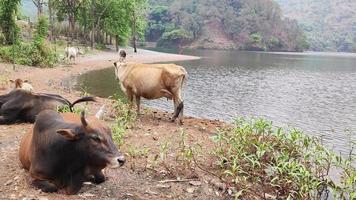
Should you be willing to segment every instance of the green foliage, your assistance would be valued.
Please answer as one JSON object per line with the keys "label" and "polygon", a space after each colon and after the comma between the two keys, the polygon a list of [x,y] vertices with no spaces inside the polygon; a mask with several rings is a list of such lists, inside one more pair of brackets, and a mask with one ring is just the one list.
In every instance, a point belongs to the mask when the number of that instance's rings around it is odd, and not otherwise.
{"label": "green foliage", "polygon": [[113,109],[114,113],[113,114],[115,118],[115,123],[112,127],[113,136],[112,134],[113,139],[117,145],[121,146],[124,142],[124,138],[126,134],[127,129],[133,126],[133,124],[137,117],[136,112],[132,112],[129,105],[121,100],[119,95],[115,95],[112,97],[114,101],[113,104]]}
{"label": "green foliage", "polygon": [[[70,107],[67,105],[63,106],[57,108],[57,112],[62,113],[67,113],[71,112],[70,109]],[[74,110],[73,111],[72,113],[80,114],[82,111],[86,111],[86,108],[82,108],[78,107],[80,108],[76,107],[71,108]]]}
{"label": "green foliage", "polygon": [[43,16],[40,16],[38,19],[36,26],[36,28],[34,40],[33,42],[35,46],[40,47],[44,42],[47,37],[48,33],[49,26],[47,18]]}
{"label": "green foliage", "polygon": [[167,32],[164,33],[158,43],[158,45],[163,46],[169,46],[173,47],[177,45],[182,45],[188,43],[193,38],[187,32],[181,29],[174,29],[174,30]]}
{"label": "green foliage", "polygon": [[301,26],[307,36],[306,40],[310,45],[310,49],[316,51],[333,51],[356,52],[356,48],[354,48],[356,44],[353,40],[356,36],[355,26],[356,16],[353,11],[356,9],[356,1],[338,0],[329,1],[319,0],[276,0],[281,6],[285,15],[293,19],[296,19]]}
{"label": "green foliage", "polygon": [[32,43],[27,43],[21,42],[17,43],[12,46],[5,46],[0,48],[0,58],[5,62],[14,62],[15,58],[15,63],[25,65],[45,67],[52,67],[57,61],[57,56],[52,49],[49,43],[46,42],[48,31],[48,20],[42,15],[38,20],[36,25],[36,29]]}
{"label": "green foliage", "polygon": [[15,22],[17,10],[20,3],[20,0],[0,0],[0,29],[3,35],[4,39],[4,43],[9,45],[15,43],[13,42],[17,43],[19,39],[19,33],[20,31]]}
{"label": "green foliage", "polygon": [[[355,195],[355,182],[356,170],[352,163],[352,158],[345,160],[325,148],[316,140],[305,135],[301,132],[295,129],[285,132],[280,128],[273,128],[272,123],[259,119],[248,121],[242,118],[235,120],[235,127],[232,129],[220,130],[219,133],[212,138],[216,145],[214,152],[217,157],[219,165],[229,184],[233,184],[241,190],[253,192],[255,187],[259,185],[266,191],[259,191],[263,194],[265,192],[274,195],[279,199],[313,199],[319,198],[326,189],[331,189],[336,199],[346,199],[348,195]],[[343,170],[343,178],[341,185],[338,186],[331,181],[328,175],[330,170],[335,165]]]}
{"label": "green foliage", "polygon": [[181,45],[173,41],[167,41],[167,35],[173,35],[172,31],[183,32],[189,36],[189,40],[185,40],[188,47],[193,41],[195,46],[206,48],[214,47],[242,49],[247,50],[302,51],[308,46],[305,43],[303,32],[295,21],[283,19],[281,10],[278,5],[272,0],[258,0],[250,1],[240,0],[228,1],[224,0],[217,3],[213,0],[196,0],[190,1],[180,0],[176,1],[156,0],[151,0],[152,5],[160,5],[151,7],[149,14],[149,21],[146,36],[147,40],[152,41],[159,41],[158,46],[164,46]]}

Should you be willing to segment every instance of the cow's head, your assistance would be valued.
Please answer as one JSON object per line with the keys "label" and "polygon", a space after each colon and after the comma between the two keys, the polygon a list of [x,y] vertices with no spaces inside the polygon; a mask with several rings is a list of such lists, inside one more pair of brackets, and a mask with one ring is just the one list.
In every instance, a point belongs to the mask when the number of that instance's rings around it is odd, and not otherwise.
{"label": "cow's head", "polygon": [[119,78],[121,74],[122,74],[125,67],[126,66],[128,65],[120,60],[117,62],[115,62],[113,63],[115,68],[115,76],[116,80],[117,80],[121,79]]}
{"label": "cow's head", "polygon": [[125,161],[124,157],[118,150],[112,139],[111,129],[103,123],[96,117],[91,117],[86,119],[84,111],[81,114],[80,119],[81,127],[73,129],[63,129],[57,130],[57,133],[63,136],[68,140],[75,142],[79,151],[84,153],[84,155],[87,159],[89,165],[95,167],[99,168],[103,168],[107,166],[113,168],[119,167],[123,165]]}
{"label": "cow's head", "polygon": [[84,50],[80,47],[78,47],[77,50],[79,55],[84,55]]}
{"label": "cow's head", "polygon": [[29,81],[28,80],[16,79],[14,80],[10,80],[10,82],[14,84],[14,89],[21,89],[23,84],[24,83],[28,83]]}

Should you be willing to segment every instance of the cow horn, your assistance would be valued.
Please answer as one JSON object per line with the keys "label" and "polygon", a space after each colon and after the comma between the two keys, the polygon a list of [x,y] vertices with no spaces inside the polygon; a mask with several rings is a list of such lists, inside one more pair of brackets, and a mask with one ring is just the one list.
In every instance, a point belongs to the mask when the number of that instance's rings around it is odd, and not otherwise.
{"label": "cow horn", "polygon": [[84,127],[87,127],[88,125],[88,124],[85,118],[85,113],[83,110],[81,113],[81,122]]}
{"label": "cow horn", "polygon": [[100,108],[98,112],[96,113],[95,117],[99,119],[102,119],[105,111],[105,104],[103,104]]}

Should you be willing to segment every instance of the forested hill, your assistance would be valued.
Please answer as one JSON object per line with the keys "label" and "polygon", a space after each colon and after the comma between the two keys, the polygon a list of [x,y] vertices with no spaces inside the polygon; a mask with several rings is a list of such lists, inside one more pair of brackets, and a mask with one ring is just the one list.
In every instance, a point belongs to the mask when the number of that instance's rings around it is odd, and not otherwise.
{"label": "forested hill", "polygon": [[163,46],[187,46],[193,48],[237,49],[252,50],[293,51],[301,51],[308,47],[302,30],[295,21],[282,17],[282,12],[278,4],[272,0],[222,0],[218,1],[214,0],[149,0],[149,20],[146,39],[150,41],[158,41],[158,45]]}
{"label": "forested hill", "polygon": [[325,51],[339,51],[356,52],[356,0],[275,0],[280,4],[284,14],[288,17],[297,20],[304,30],[308,41],[312,50]]}

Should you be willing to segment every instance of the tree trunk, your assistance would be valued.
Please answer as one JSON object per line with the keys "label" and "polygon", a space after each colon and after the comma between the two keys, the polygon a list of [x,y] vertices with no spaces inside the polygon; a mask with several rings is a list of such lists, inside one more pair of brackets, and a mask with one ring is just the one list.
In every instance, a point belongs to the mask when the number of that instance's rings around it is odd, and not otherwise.
{"label": "tree trunk", "polygon": [[[91,48],[94,49],[94,38],[95,40],[94,36],[95,30],[94,20],[92,20],[92,24],[91,37]],[[95,1],[93,0],[91,2],[91,14],[93,18],[95,15]]]}
{"label": "tree trunk", "polygon": [[110,45],[112,45],[112,35],[109,35]]}
{"label": "tree trunk", "polygon": [[50,41],[53,41],[55,36],[54,35],[54,22],[52,8],[52,0],[49,0],[48,3],[49,14],[50,24],[50,33],[51,31],[50,37]]}
{"label": "tree trunk", "polygon": [[137,53],[137,49],[136,40],[136,36],[134,36],[133,39],[134,54],[135,53]]}
{"label": "tree trunk", "polygon": [[137,53],[136,40],[136,18],[135,11],[133,11],[133,29],[132,27],[133,33],[133,43],[134,53]]}
{"label": "tree trunk", "polygon": [[119,50],[119,39],[118,35],[115,35],[115,40],[116,44],[115,42],[116,50],[117,53]]}
{"label": "tree trunk", "polygon": [[44,4],[43,0],[32,0],[32,1],[37,8],[37,17],[40,17],[43,13],[43,4]]}

